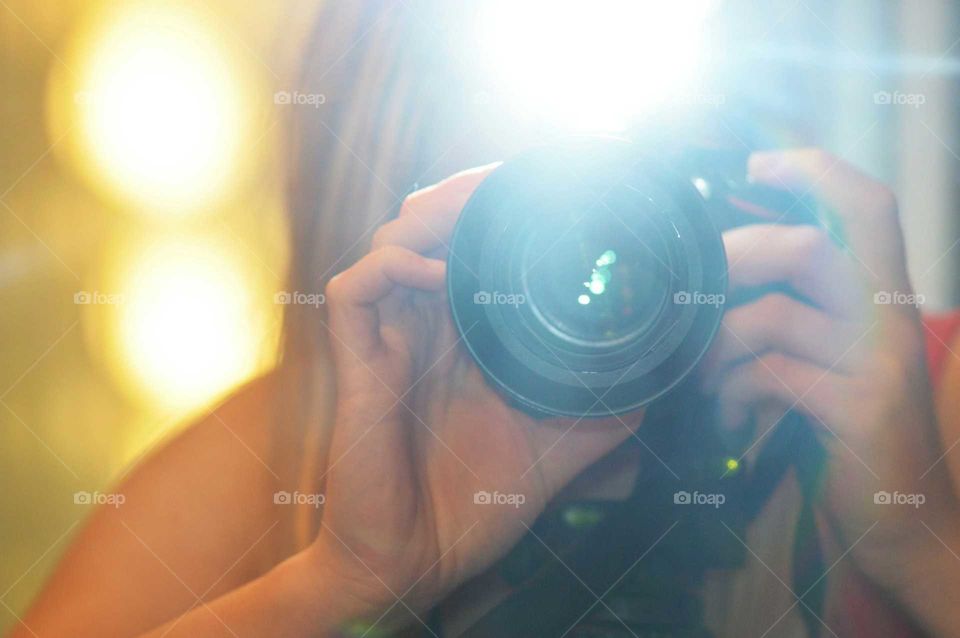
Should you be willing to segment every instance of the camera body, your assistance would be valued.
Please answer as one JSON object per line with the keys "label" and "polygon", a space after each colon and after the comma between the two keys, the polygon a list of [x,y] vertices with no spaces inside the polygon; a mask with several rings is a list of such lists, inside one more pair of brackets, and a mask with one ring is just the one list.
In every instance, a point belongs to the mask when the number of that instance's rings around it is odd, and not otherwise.
{"label": "camera body", "polygon": [[[583,137],[536,148],[505,162],[486,178],[465,205],[455,229],[448,257],[448,289],[451,314],[469,352],[492,384],[513,403],[535,415],[604,416],[632,411],[669,392],[690,373],[712,342],[727,304],[727,265],[721,232],[750,219],[731,202],[734,197],[772,210],[798,208],[795,201],[772,202],[770,190],[760,191],[746,180],[747,153],[696,149],[667,152],[612,138]],[[796,212],[812,217],[806,205]]]}

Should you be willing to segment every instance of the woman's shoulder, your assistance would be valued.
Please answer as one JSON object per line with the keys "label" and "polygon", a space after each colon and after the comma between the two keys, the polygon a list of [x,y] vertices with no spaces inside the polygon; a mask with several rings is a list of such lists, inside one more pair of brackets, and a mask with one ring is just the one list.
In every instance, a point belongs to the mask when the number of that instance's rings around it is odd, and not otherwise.
{"label": "woman's shoulder", "polygon": [[173,432],[165,442],[150,452],[151,457],[172,450],[181,450],[201,454],[208,459],[230,463],[240,458],[239,451],[246,450],[246,458],[241,463],[245,465],[252,461],[263,466],[265,470],[271,470],[265,458],[261,458],[262,464],[255,457],[261,457],[269,450],[273,423],[277,418],[277,406],[280,402],[281,374],[280,369],[273,369],[243,384],[202,412],[194,415],[184,427]]}
{"label": "woman's shoulder", "polygon": [[42,634],[70,633],[61,623],[104,628],[103,634],[117,635],[117,626],[155,626],[194,602],[189,592],[204,592],[204,599],[215,598],[264,572],[282,541],[279,522],[282,516],[271,495],[280,483],[270,455],[274,405],[277,394],[277,373],[270,373],[243,386],[213,408],[150,449],[111,489],[125,497],[121,507],[98,507],[82,527],[26,619]]}
{"label": "woman's shoulder", "polygon": [[[188,424],[170,434],[165,440],[148,451],[137,465],[131,469],[118,489],[158,505],[151,528],[154,533],[165,534],[172,550],[177,548],[178,532],[164,521],[172,520],[189,527],[192,549],[188,552],[193,560],[204,561],[211,557],[233,555],[233,560],[249,547],[242,544],[263,534],[267,522],[274,522],[277,516],[271,495],[283,487],[282,473],[276,469],[279,464],[275,457],[272,435],[278,417],[276,407],[279,402],[280,370],[271,370],[239,387],[210,408],[194,416]],[[250,553],[249,565],[237,565],[250,575],[259,570],[259,550],[269,548],[271,538],[266,538],[263,546]]]}

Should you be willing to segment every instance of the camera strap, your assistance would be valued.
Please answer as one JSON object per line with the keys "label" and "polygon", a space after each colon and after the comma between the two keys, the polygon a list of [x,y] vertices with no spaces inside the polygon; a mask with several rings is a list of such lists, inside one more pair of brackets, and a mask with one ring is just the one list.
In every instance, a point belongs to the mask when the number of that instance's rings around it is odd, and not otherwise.
{"label": "camera strap", "polygon": [[792,551],[794,592],[809,636],[819,635],[826,585],[814,511],[825,456],[821,445],[801,414],[789,412],[771,433],[749,473],[742,460],[733,465],[718,430],[701,419],[713,410],[712,401],[692,401],[688,393],[685,401],[667,400],[652,407],[641,433],[644,454],[634,492],[626,502],[587,501],[550,507],[500,564],[500,574],[515,588],[511,596],[484,616],[462,636],[469,638],[529,638],[651,636],[666,638],[710,638],[710,632],[704,627],[701,588],[707,570],[740,568],[748,558],[743,539],[750,525],[792,466],[803,494]]}

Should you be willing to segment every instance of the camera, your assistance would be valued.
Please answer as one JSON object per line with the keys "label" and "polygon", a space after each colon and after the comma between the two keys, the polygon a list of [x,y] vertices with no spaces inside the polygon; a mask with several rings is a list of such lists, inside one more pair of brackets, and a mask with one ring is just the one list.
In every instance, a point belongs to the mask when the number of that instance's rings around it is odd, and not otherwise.
{"label": "camera", "polygon": [[810,207],[771,189],[752,185],[746,178],[747,152],[704,149],[669,150],[614,138],[584,137],[564,140],[530,150],[502,164],[479,185],[461,212],[448,252],[448,295],[452,317],[469,352],[489,381],[512,403],[535,415],[604,416],[632,411],[668,393],[686,378],[712,343],[727,305],[727,263],[721,234],[725,229],[754,220],[731,202],[736,198],[768,211],[789,211],[786,223],[816,223]]}

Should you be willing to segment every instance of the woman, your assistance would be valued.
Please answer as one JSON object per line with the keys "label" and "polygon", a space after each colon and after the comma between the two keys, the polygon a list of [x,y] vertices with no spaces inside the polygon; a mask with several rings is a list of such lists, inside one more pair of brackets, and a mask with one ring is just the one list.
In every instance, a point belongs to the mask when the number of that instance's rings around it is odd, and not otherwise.
{"label": "woman", "polygon": [[[484,165],[527,145],[515,128],[486,125],[481,101],[461,100],[456,87],[470,86],[437,58],[442,33],[430,33],[411,10],[372,3],[330,3],[319,23],[338,26],[314,36],[302,91],[327,94],[327,110],[297,122],[297,162],[292,174],[292,290],[327,292],[324,309],[292,308],[283,365],[251,384],[157,451],[123,480],[124,507],[98,510],[70,548],[42,595],[13,636],[375,636],[396,625],[456,637],[511,594],[494,568],[550,503],[586,494],[616,501],[629,490],[638,462],[624,442],[644,433],[643,413],[585,424],[563,419],[536,421],[514,410],[489,388],[456,339],[443,296],[445,248],[461,205],[495,165]],[[945,450],[960,433],[960,411],[935,417],[924,359],[924,329],[913,307],[873,305],[874,292],[910,292],[894,200],[888,189],[822,151],[755,152],[748,170],[757,183],[814,194],[840,217],[846,251],[824,231],[758,223],[725,234],[734,290],[786,282],[810,301],[771,294],[729,313],[703,368],[702,387],[719,397],[724,425],[735,431],[754,416],[771,426],[786,407],[802,411],[815,423],[828,455],[819,513],[820,534],[834,545],[823,633],[879,636],[905,628],[894,607],[931,633],[953,635],[960,627],[957,612],[945,603],[960,594],[954,551],[960,547],[960,516]],[[715,575],[705,586],[706,623],[720,635],[803,635],[803,607],[789,590],[782,521],[798,510],[797,486],[785,481],[745,540],[756,560],[735,573]],[[915,508],[876,506],[873,495],[879,491],[925,494],[922,524]],[[478,507],[472,498],[479,490],[524,495],[518,507]],[[476,164],[470,169],[403,198],[412,186]],[[947,358],[946,383],[960,383],[956,359]],[[279,492],[324,496],[285,504]],[[427,47],[409,46],[417,37],[439,39]]]}

